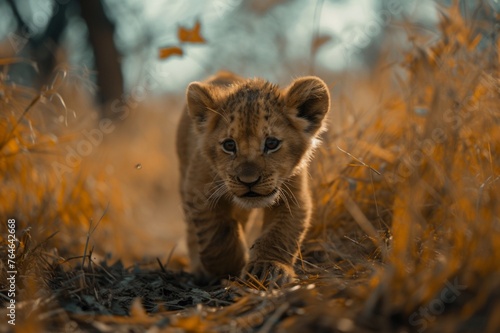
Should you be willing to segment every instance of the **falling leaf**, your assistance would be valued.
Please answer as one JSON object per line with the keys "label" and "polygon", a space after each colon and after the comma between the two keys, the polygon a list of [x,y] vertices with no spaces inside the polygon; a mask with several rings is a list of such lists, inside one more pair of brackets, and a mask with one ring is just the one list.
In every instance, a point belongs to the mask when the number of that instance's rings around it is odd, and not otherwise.
{"label": "falling leaf", "polygon": [[201,28],[201,24],[199,20],[197,20],[194,27],[191,29],[187,29],[181,26],[178,29],[178,37],[179,41],[183,42],[194,43],[205,43],[206,41],[200,33]]}
{"label": "falling leaf", "polygon": [[256,1],[252,1],[250,5],[250,8],[257,13],[261,15],[266,13],[268,12],[277,6],[287,2],[289,0],[258,0]]}
{"label": "falling leaf", "polygon": [[161,59],[165,59],[175,55],[181,56],[183,55],[183,51],[180,47],[172,46],[174,47],[170,47],[160,48],[159,53],[159,58]]}

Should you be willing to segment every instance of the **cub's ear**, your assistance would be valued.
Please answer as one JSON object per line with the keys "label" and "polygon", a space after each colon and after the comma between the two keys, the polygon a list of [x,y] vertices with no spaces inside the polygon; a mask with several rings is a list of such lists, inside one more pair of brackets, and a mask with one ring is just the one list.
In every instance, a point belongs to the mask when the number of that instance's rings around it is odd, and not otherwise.
{"label": "cub's ear", "polygon": [[204,126],[207,120],[210,110],[208,109],[215,109],[215,104],[214,97],[211,91],[211,86],[198,82],[193,82],[188,86],[187,91],[187,98],[188,112],[191,118],[195,123],[197,128],[201,130]]}
{"label": "cub's ear", "polygon": [[328,89],[325,83],[319,78],[312,76],[298,78],[288,87],[285,93],[285,101],[288,112],[292,112],[305,132],[314,135],[321,129],[323,120],[330,107],[330,97]]}

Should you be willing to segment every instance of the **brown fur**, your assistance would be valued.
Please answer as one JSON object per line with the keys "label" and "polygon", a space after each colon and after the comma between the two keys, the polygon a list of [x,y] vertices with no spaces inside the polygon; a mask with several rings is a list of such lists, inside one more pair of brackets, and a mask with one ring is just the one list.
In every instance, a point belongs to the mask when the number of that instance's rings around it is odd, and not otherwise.
{"label": "brown fur", "polygon": [[[309,224],[312,206],[308,184],[307,165],[318,135],[323,127],[324,118],[329,109],[330,100],[327,86],[317,77],[300,77],[283,91],[276,86],[262,79],[244,79],[230,73],[221,73],[203,83],[197,82],[191,83],[187,90],[187,111],[182,115],[177,134],[177,150],[180,162],[181,178],[180,189],[188,230],[188,244],[193,271],[201,277],[223,277],[242,274],[243,278],[250,279],[251,274],[262,280],[273,280],[280,284],[289,282],[294,275],[293,267],[302,240]],[[262,234],[251,247],[248,256],[243,234],[243,227],[252,208],[264,208],[264,221]],[[264,147],[268,137],[280,139],[281,144],[276,151]],[[231,138],[236,144],[235,151],[224,150],[222,142]]]}

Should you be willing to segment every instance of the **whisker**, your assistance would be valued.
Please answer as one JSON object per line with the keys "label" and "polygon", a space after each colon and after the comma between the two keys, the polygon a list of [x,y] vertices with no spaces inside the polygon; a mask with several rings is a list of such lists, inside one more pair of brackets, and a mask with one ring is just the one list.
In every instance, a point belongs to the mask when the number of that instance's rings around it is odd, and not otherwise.
{"label": "whisker", "polygon": [[227,193],[227,189],[224,183],[223,181],[222,183],[217,185],[212,189],[213,193],[206,199],[209,203],[209,208],[212,210],[217,204],[217,203],[224,194]]}
{"label": "whisker", "polygon": [[287,199],[286,195],[282,189],[280,188],[278,191],[278,197],[283,199],[284,202],[289,211],[291,216],[293,217],[293,216],[290,205],[289,206],[288,197]]}
{"label": "whisker", "polygon": [[288,193],[295,204],[300,207],[300,205],[297,199],[294,194],[290,188],[287,184],[285,180],[282,184],[283,187],[286,192]]}
{"label": "whisker", "polygon": [[219,188],[225,184],[222,182],[219,183],[214,183],[214,186],[209,189],[209,190],[207,191],[212,192],[212,193],[209,198],[213,196],[214,192],[215,192],[219,189],[221,189]]}

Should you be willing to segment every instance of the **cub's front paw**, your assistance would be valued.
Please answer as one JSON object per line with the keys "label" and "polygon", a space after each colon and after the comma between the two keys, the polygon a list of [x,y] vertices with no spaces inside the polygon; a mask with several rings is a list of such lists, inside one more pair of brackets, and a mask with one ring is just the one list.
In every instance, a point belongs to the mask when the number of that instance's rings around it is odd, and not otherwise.
{"label": "cub's front paw", "polygon": [[274,284],[281,286],[292,281],[295,275],[294,272],[293,267],[276,261],[262,261],[258,260],[256,261],[252,261],[248,263],[242,273],[242,279],[257,287],[268,287]]}

